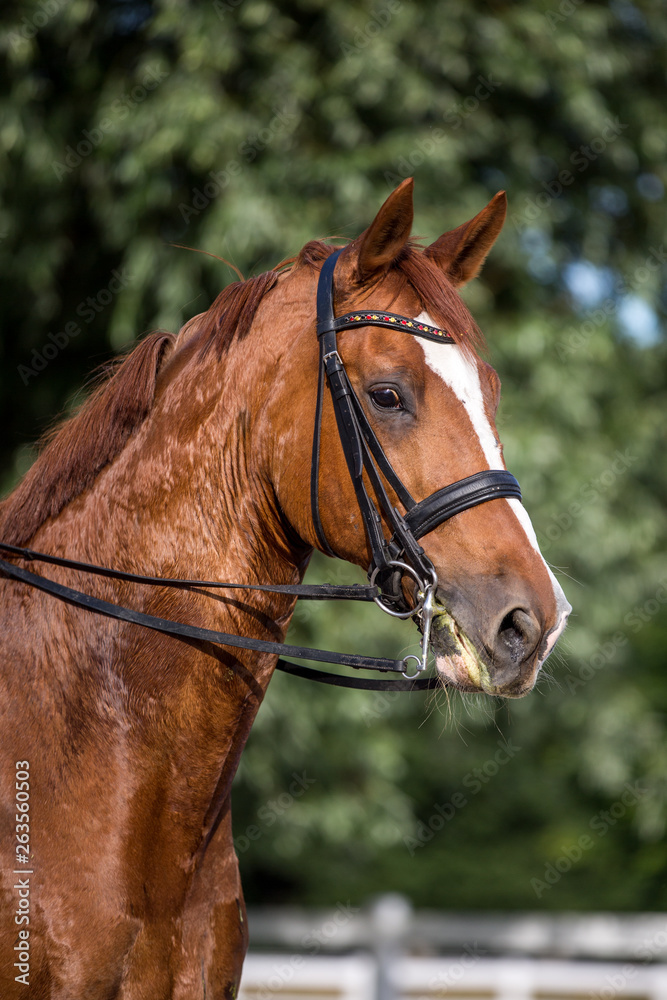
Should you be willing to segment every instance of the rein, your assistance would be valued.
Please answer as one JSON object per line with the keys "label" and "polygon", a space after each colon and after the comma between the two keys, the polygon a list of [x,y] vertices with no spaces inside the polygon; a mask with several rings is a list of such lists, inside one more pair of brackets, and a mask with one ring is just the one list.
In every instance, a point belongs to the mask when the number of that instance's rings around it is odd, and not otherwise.
{"label": "rein", "polygon": [[[403,679],[385,681],[341,676],[279,659],[276,668],[293,675],[337,686],[369,690],[430,690],[444,685],[439,677],[419,677],[427,665],[432,618],[437,611],[435,568],[417,540],[448,519],[469,508],[497,498],[521,499],[519,483],[507,470],[483,470],[441,489],[417,503],[392,468],[350,382],[337,345],[337,332],[372,325],[406,332],[442,344],[456,344],[453,338],[443,330],[400,315],[375,310],[350,313],[334,318],[334,270],[342,248],[326,259],[322,266],[317,289],[317,332],[320,356],[311,468],[311,511],[317,539],[325,554],[336,557],[325,536],[319,509],[319,474],[321,429],[325,380],[331,393],[338,431],[372,555],[368,573],[369,585],[288,585],[248,584],[142,576],[54,556],[1,542],[0,550],[29,562],[37,561],[129,582],[184,589],[207,588],[252,590],[288,594],[311,600],[350,600],[374,602],[391,617],[418,619],[422,634],[421,657],[409,653],[402,660],[346,654],[255,639],[189,625],[123,607],[60,584],[0,559],[0,573],[43,591],[67,603],[101,614],[180,638],[362,669],[401,674]],[[408,606],[400,583],[407,574],[415,583],[415,606]],[[388,483],[405,509],[404,515],[391,503],[382,479]],[[393,531],[389,540],[383,536],[382,513]],[[380,508],[369,496],[363,476],[365,471]],[[414,674],[408,674],[410,660],[415,661]]]}
{"label": "rein", "polygon": [[[60,584],[0,559],[0,571],[11,578],[41,590],[67,603],[113,618],[140,625],[162,633],[188,639],[213,643],[273,654],[280,654],[361,669],[402,673],[405,680],[377,681],[371,679],[347,677],[291,663],[280,658],[276,665],[277,669],[305,678],[337,686],[369,690],[425,690],[442,686],[437,677],[412,679],[405,674],[407,657],[402,660],[338,653],[239,636],[177,622],[151,615],[108,602]],[[50,555],[0,542],[0,548],[27,561],[44,562],[80,571],[141,584],[157,585],[181,589],[206,588],[240,589],[293,594],[304,599],[319,600],[323,599],[373,601],[379,599],[378,587],[357,585],[254,585],[195,580],[172,579],[138,575]]]}

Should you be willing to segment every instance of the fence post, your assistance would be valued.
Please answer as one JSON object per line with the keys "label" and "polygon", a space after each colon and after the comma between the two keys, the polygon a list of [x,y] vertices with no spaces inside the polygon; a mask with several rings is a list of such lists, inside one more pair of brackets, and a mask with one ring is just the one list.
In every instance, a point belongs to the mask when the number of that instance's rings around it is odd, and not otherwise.
{"label": "fence post", "polygon": [[396,1000],[397,996],[395,970],[396,960],[401,954],[403,941],[409,928],[412,917],[412,910],[410,902],[400,894],[391,893],[380,896],[375,900],[370,913],[373,950],[377,964],[377,977],[376,1000]]}

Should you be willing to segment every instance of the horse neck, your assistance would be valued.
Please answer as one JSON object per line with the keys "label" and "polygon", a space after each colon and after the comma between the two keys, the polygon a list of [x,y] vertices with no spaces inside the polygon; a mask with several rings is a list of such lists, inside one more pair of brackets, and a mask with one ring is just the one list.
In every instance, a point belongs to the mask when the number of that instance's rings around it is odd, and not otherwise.
{"label": "horse neck", "polygon": [[[251,334],[221,359],[194,338],[176,350],[160,375],[152,410],[111,464],[30,541],[32,548],[137,573],[238,582],[293,583],[301,579],[310,550],[291,535],[273,496],[271,476],[272,427],[261,406],[275,376],[276,361]],[[4,631],[10,646],[6,662],[22,662],[45,707],[31,730],[37,745],[50,744],[51,759],[58,761],[62,747],[79,746],[84,734],[97,772],[103,768],[100,784],[111,789],[146,772],[164,791],[166,829],[171,830],[177,814],[187,828],[177,865],[213,837],[245,741],[273,669],[275,657],[208,643],[183,642],[131,624],[120,623],[65,604],[34,590],[26,592],[7,582],[9,599],[0,614],[23,624]],[[49,567],[45,575],[97,596],[147,613],[223,631],[277,641],[284,638],[295,600],[283,594],[165,590]],[[131,779],[117,773],[114,760],[126,760]],[[167,837],[154,850],[168,853]],[[128,814],[122,821],[129,825],[140,821]]]}
{"label": "horse neck", "polygon": [[[254,353],[252,338],[232,347],[221,361],[211,349],[203,354],[197,337],[175,352],[160,382],[152,412],[113,463],[101,472],[90,489],[70,503],[54,521],[44,526],[31,543],[33,547],[136,573],[159,576],[227,580],[240,583],[293,583],[301,580],[310,552],[290,531],[276,507],[264,461],[271,447],[269,430],[252,416],[261,404],[261,386],[269,382],[267,371],[251,372]],[[259,617],[277,623],[284,633],[294,602],[282,596],[255,593],[252,604]],[[228,628],[230,616],[247,634],[253,630],[228,603],[213,600],[208,609],[210,627]],[[127,586],[116,584],[116,594],[127,594]],[[135,587],[132,606],[137,607]]]}

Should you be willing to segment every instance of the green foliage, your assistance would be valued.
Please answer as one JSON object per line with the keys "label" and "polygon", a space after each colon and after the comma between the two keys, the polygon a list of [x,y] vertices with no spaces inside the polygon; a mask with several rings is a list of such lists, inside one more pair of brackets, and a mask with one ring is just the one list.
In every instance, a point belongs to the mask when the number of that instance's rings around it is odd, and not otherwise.
{"label": "green foliage", "polygon": [[[509,191],[509,222],[480,279],[464,293],[489,340],[489,355],[504,381],[500,423],[508,467],[518,476],[547,558],[559,569],[575,614],[538,690],[518,704],[413,695],[391,698],[311,687],[293,678],[275,677],[239,769],[234,825],[248,899],[332,902],[395,887],[425,906],[659,909],[667,906],[667,858],[664,849],[667,685],[664,674],[667,588],[664,438],[666,400],[664,322],[667,111],[664,103],[667,15],[658,1],[492,3],[320,0],[154,0],[27,0],[2,6],[0,120],[0,286],[4,323],[0,342],[1,484],[8,489],[30,461],[32,443],[97,365],[151,327],[174,329],[209,303],[232,275],[220,260],[172,247],[180,243],[228,258],[248,274],[270,266],[316,235],[357,235],[402,176],[416,176],[416,231],[430,240],[475,214],[499,188]],[[316,645],[387,654],[415,642],[409,626],[389,625],[378,610],[323,606],[297,613],[292,637]],[[311,574],[341,577],[330,560],[316,559]],[[499,740],[521,749],[498,766]],[[559,862],[558,881],[534,887]],[[627,785],[640,781],[640,793],[627,805]],[[613,825],[598,817],[616,806]]]}

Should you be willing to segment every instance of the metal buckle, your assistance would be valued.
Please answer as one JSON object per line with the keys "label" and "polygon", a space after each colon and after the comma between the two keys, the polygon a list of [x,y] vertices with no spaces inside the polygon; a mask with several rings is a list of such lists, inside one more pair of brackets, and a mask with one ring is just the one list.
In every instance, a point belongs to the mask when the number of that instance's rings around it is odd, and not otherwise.
{"label": "metal buckle", "polygon": [[329,352],[324,355],[322,360],[325,368],[328,371],[327,361],[331,358],[337,359],[338,365],[343,368],[343,363],[341,358],[337,350],[334,350]]}

